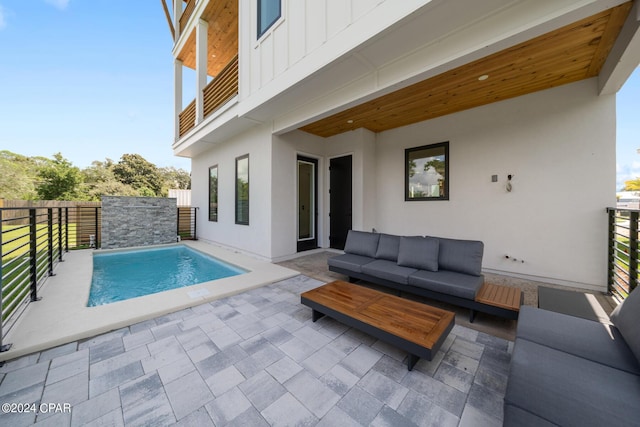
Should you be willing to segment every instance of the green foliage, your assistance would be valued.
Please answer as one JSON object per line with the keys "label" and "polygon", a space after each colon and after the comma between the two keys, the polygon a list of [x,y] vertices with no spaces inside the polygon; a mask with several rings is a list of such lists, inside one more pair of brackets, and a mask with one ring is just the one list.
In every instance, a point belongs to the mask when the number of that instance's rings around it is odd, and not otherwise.
{"label": "green foliage", "polygon": [[53,160],[47,160],[44,165],[38,169],[38,176],[40,180],[36,185],[36,189],[39,197],[43,200],[72,200],[76,198],[77,193],[76,191],[82,180],[79,168],[74,166],[59,153],[56,153]]}
{"label": "green foliage", "polygon": [[172,167],[158,168],[138,154],[124,154],[118,163],[108,158],[103,161],[93,161],[90,166],[82,170],[74,166],[59,153],[55,154],[52,159],[41,157],[27,157],[7,151],[0,151],[0,198],[23,200],[41,199],[46,200],[77,200],[100,201],[101,195],[166,197],[169,189],[190,189],[190,175],[187,171]]}

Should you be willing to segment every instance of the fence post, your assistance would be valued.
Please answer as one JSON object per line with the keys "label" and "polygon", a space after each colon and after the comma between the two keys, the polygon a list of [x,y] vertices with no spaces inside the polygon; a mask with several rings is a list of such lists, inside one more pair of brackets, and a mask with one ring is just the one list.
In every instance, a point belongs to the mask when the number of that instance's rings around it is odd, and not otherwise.
{"label": "fence post", "polygon": [[176,232],[176,236],[180,236],[180,207],[177,207],[176,210]]}
{"label": "fence post", "polygon": [[62,244],[62,208],[58,206],[58,253],[59,257],[58,260],[59,262],[63,262],[62,249],[63,245]]}
{"label": "fence post", "polygon": [[69,208],[65,206],[65,252],[69,252]]}
{"label": "fence post", "polygon": [[31,297],[31,301],[34,302],[39,300],[37,293],[37,221],[36,208],[30,208],[29,211],[30,231],[29,235],[30,243],[30,277]]}
{"label": "fence post", "polygon": [[54,276],[53,269],[53,208],[48,208],[47,211],[48,218],[47,223],[48,230],[47,231],[48,245],[47,243],[48,251],[48,272],[49,276]]}
{"label": "fence post", "polygon": [[193,220],[194,226],[193,239],[196,240],[197,240],[197,234],[196,230],[197,224],[197,213],[198,207],[194,207],[193,210]]}
{"label": "fence post", "polygon": [[95,237],[96,235],[95,249],[96,249],[100,246],[99,241],[100,241],[99,230],[98,218],[99,214],[99,209],[97,206],[95,209]]}

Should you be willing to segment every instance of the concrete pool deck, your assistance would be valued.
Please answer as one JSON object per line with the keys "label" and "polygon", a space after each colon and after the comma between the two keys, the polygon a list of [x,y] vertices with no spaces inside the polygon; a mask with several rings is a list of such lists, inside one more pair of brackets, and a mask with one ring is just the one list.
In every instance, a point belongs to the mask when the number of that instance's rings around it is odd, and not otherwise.
{"label": "concrete pool deck", "polygon": [[95,307],[87,307],[93,268],[93,251],[87,250],[73,251],[66,254],[63,262],[58,265],[53,276],[49,277],[38,293],[42,300],[28,305],[21,317],[3,339],[3,343],[12,343],[10,350],[0,354],[0,362],[97,335],[200,304],[236,294],[298,275],[297,271],[256,259],[199,241],[187,241],[180,243],[249,271],[244,274]]}

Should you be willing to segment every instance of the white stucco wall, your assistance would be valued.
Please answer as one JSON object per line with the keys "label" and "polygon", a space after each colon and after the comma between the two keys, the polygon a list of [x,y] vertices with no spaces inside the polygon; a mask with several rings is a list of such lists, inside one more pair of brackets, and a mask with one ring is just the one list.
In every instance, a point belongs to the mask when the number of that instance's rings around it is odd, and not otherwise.
{"label": "white stucco wall", "polygon": [[[265,259],[271,259],[271,213],[270,209],[272,192],[271,183],[271,134],[268,126],[253,128],[211,148],[192,160],[192,205],[200,208],[197,220],[197,238],[231,248]],[[249,153],[249,192],[250,196],[249,225],[235,225],[235,159]],[[208,217],[208,182],[209,167],[218,164],[218,193],[219,206],[217,222],[209,222]]]}
{"label": "white stucco wall", "polygon": [[[615,96],[596,96],[597,80],[592,79],[474,109],[378,134],[376,174],[377,196],[377,229],[382,232],[402,234],[421,234],[457,238],[482,240],[485,244],[483,266],[486,270],[524,276],[569,285],[584,285],[600,290],[606,289],[607,239],[607,216],[604,209],[615,204]],[[450,141],[450,201],[404,202],[404,149],[444,141]],[[508,173],[513,175],[513,191],[509,193],[505,188]],[[498,174],[499,181],[493,184],[490,177]],[[505,259],[506,255],[525,263]]]}

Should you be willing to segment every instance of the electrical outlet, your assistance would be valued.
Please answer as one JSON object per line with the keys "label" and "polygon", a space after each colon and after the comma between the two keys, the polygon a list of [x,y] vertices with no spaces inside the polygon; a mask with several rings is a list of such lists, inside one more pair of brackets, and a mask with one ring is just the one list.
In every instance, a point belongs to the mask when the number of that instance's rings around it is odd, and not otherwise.
{"label": "electrical outlet", "polygon": [[498,175],[492,175],[491,178],[491,182],[498,182]]}

